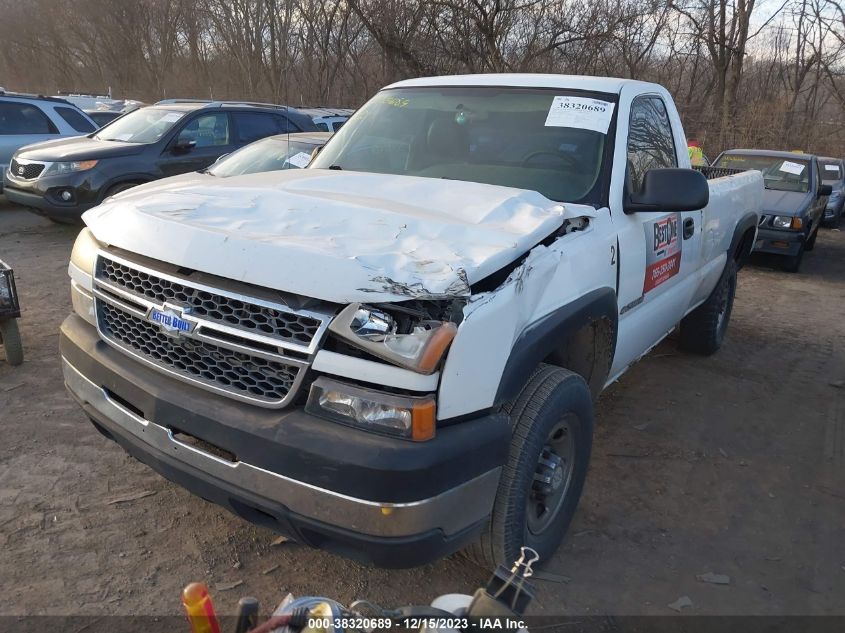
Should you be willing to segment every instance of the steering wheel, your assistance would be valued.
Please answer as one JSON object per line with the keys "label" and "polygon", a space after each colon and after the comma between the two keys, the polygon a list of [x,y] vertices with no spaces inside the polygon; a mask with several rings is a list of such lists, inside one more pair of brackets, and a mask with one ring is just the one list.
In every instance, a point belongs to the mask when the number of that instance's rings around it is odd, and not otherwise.
{"label": "steering wheel", "polygon": [[538,150],[530,153],[523,158],[521,165],[523,167],[528,167],[527,163],[537,156],[544,155],[550,155],[562,161],[568,167],[578,167],[578,159],[569,154],[566,154],[562,152],[553,150]]}

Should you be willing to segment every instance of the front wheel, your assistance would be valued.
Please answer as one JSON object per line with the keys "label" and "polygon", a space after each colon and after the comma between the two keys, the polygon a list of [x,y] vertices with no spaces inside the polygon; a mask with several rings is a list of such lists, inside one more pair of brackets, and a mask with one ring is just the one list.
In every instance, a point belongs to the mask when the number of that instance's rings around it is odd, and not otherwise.
{"label": "front wheel", "polygon": [[17,319],[10,319],[6,320],[0,320],[0,340],[5,350],[6,359],[9,364],[14,366],[19,365],[23,362],[23,348],[18,326]]}
{"label": "front wheel", "polygon": [[718,283],[706,301],[681,320],[679,336],[679,346],[682,350],[707,356],[716,352],[722,344],[730,318],[736,290],[737,278],[737,266],[733,258],[729,254],[729,260]]}
{"label": "front wheel", "polygon": [[786,272],[795,273],[799,272],[803,258],[805,250],[804,244],[802,242],[796,255],[784,257],[780,267]]}
{"label": "front wheel", "polygon": [[805,250],[808,252],[812,251],[814,249],[817,238],[818,237],[819,225],[817,225],[816,229],[810,237],[806,242]]}
{"label": "front wheel", "polygon": [[559,546],[573,517],[581,495],[590,459],[593,429],[593,409],[590,388],[581,376],[563,368],[542,364],[533,373],[517,398],[503,408],[510,417],[513,431],[508,459],[503,469],[491,517],[479,541],[468,549],[469,556],[483,567],[493,568],[500,564],[510,564],[518,558],[520,547],[527,546],[536,550],[542,562],[551,557]]}

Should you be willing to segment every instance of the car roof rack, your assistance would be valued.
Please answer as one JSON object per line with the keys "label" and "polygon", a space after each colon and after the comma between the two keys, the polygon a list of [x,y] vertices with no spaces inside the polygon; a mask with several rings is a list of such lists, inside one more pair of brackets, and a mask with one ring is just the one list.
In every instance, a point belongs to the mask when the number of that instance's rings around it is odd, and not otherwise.
{"label": "car roof rack", "polygon": [[166,99],[158,101],[153,105],[198,104],[205,108],[226,107],[236,107],[240,106],[251,107],[269,108],[289,110],[294,110],[294,108],[283,105],[259,102],[232,100],[214,100],[183,98],[174,98],[172,99]]}
{"label": "car roof rack", "polygon": [[13,92],[0,89],[0,97],[8,97],[22,100],[45,101],[59,103],[73,107],[77,107],[75,105],[63,98],[47,96],[41,94]]}

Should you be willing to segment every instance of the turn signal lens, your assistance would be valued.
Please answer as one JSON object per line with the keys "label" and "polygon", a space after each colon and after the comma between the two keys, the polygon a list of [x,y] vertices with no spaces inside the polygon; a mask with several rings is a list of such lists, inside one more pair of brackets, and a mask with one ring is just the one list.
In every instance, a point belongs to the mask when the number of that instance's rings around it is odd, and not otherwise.
{"label": "turn signal lens", "polygon": [[799,217],[793,217],[792,220],[791,227],[794,229],[801,229],[803,226],[803,222],[801,218]]}
{"label": "turn signal lens", "polygon": [[417,441],[425,441],[434,437],[436,426],[436,404],[433,396],[399,396],[343,383],[322,377],[313,382],[305,410],[309,413],[341,423],[357,427],[374,432]]}

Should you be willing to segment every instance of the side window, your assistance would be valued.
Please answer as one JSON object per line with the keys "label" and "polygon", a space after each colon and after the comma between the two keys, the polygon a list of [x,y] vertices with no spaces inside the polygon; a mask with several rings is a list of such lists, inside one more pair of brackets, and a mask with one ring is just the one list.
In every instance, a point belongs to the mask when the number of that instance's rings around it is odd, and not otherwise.
{"label": "side window", "polygon": [[58,134],[58,130],[42,111],[34,105],[17,102],[0,102],[0,135]]}
{"label": "side window", "polygon": [[187,138],[196,141],[196,148],[222,146],[230,145],[229,116],[224,111],[199,116],[188,122],[179,134],[179,138]]}
{"label": "side window", "polygon": [[287,117],[279,115],[274,115],[277,120],[279,128],[279,133],[291,133],[300,132],[301,130],[298,126],[291,122]]}
{"label": "side window", "polygon": [[249,143],[268,136],[273,135],[285,130],[278,120],[280,118],[270,114],[246,112],[237,112],[233,114],[237,127],[239,143]]}
{"label": "side window", "polygon": [[628,168],[632,186],[635,191],[639,191],[642,185],[644,174],[652,169],[677,167],[677,157],[669,117],[664,103],[659,97],[646,96],[636,98],[631,105],[629,134],[627,146]]}
{"label": "side window", "polygon": [[66,107],[56,107],[55,110],[73,129],[81,133],[89,133],[95,131],[95,126],[84,118],[84,116],[78,111],[74,109]]}

